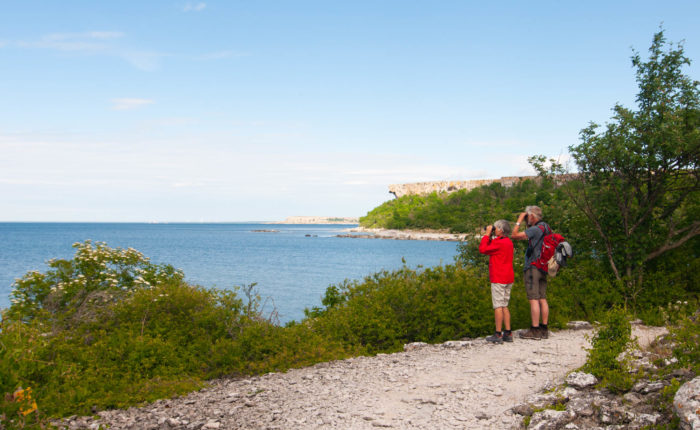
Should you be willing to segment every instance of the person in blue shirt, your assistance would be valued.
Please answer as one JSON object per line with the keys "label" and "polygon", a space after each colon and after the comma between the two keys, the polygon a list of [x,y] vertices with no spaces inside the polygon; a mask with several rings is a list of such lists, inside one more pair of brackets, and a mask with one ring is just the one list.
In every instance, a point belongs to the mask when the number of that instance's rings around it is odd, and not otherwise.
{"label": "person in blue shirt", "polygon": [[[539,258],[545,234],[552,231],[548,224],[544,222],[541,208],[537,206],[527,206],[524,212],[519,215],[511,236],[512,240],[528,240],[528,247],[525,254],[524,279],[527,295],[530,304],[531,328],[519,334],[521,338],[538,340],[549,338],[548,325],[549,308],[546,295],[547,283],[547,274],[531,264]],[[528,224],[526,230],[520,233],[519,226],[524,223]]]}

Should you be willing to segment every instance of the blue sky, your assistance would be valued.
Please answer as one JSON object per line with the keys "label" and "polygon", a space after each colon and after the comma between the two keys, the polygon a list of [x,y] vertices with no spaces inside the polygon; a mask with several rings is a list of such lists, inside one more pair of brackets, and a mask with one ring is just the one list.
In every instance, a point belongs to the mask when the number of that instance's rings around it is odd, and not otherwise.
{"label": "blue sky", "polygon": [[700,1],[563,2],[381,1],[130,1],[108,2],[23,0],[3,3],[0,23],[0,221],[169,221],[208,222],[280,220],[293,215],[360,216],[389,198],[388,184],[450,179],[459,180],[529,174],[528,155],[566,156],[568,146],[578,143],[578,132],[592,120],[604,124],[616,102],[632,107],[637,88],[630,60],[633,48],[644,55],[661,23],[670,42],[685,41],[686,55],[695,61],[686,72],[699,80],[700,42]]}

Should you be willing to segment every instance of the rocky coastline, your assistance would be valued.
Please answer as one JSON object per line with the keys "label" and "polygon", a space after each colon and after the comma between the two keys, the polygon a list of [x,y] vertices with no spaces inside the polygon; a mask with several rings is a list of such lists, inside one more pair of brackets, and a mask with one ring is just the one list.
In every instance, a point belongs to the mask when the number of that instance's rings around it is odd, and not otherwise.
{"label": "rocky coastline", "polygon": [[337,235],[337,237],[361,239],[379,239],[402,240],[417,240],[440,241],[466,241],[469,235],[465,234],[455,234],[447,231],[425,230],[400,230],[373,228],[356,227],[354,228],[346,229],[345,233]]}

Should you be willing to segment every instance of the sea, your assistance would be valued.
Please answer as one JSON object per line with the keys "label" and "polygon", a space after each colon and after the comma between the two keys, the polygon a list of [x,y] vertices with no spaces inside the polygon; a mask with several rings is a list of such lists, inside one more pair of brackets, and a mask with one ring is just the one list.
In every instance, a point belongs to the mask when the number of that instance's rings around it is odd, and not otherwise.
{"label": "sea", "polygon": [[183,271],[187,282],[205,287],[228,289],[253,283],[264,304],[263,315],[277,314],[280,324],[304,318],[304,309],[320,305],[327,286],[340,284],[345,280],[359,280],[376,272],[401,268],[404,264],[411,268],[428,267],[452,263],[457,252],[457,242],[349,238],[336,236],[348,234],[347,230],[355,225],[304,225],[254,223],[0,223],[0,309],[8,308],[14,280],[33,270],[44,272],[48,269],[46,262],[54,258],[71,259],[75,251],[72,244],[89,240],[103,242],[114,248],[135,248],[155,263],[170,264]]}

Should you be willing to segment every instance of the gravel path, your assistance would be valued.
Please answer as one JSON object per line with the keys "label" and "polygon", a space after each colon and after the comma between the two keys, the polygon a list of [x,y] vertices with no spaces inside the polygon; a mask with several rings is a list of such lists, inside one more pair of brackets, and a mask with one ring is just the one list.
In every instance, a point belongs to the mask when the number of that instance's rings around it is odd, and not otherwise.
{"label": "gravel path", "polygon": [[[373,429],[377,428],[422,429],[517,428],[521,417],[512,413],[511,408],[552,383],[561,383],[567,373],[585,363],[588,330],[565,330],[551,333],[549,339],[540,341],[519,339],[516,335],[514,342],[500,345],[489,344],[483,338],[469,341],[453,341],[438,345],[410,344],[405,352],[367,357],[360,357],[238,380],[214,380],[210,388],[179,398],[159,401],[143,408],[101,412],[101,420],[73,421],[73,427],[98,427],[101,423],[120,429],[176,428],[189,429],[211,428],[230,429]],[[635,327],[635,335],[645,344],[663,329]]]}

